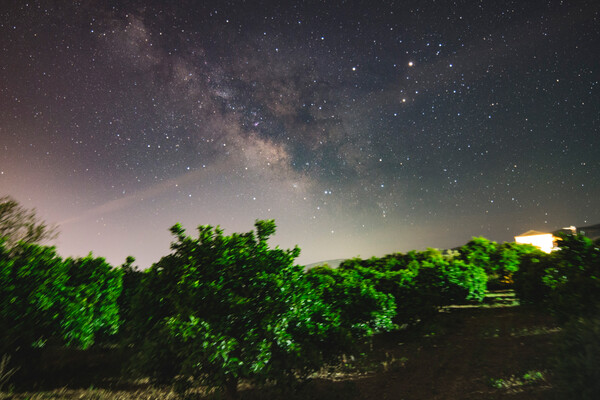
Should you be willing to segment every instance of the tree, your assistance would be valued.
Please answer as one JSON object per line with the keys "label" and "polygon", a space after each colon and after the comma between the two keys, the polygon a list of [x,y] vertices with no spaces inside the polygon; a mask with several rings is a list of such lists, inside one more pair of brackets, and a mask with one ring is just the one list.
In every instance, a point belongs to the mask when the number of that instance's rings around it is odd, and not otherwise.
{"label": "tree", "polygon": [[33,347],[41,347],[49,343],[71,345],[86,348],[92,344],[97,333],[114,333],[118,327],[118,312],[117,299],[121,290],[121,271],[113,268],[101,258],[94,258],[90,255],[84,258],[63,260],[56,252],[55,247],[42,246],[35,244],[21,244],[18,254],[10,254],[0,239],[0,353],[24,350]]}
{"label": "tree", "polygon": [[[358,266],[352,267],[347,264],[345,268],[332,269],[328,266],[320,266],[313,268],[307,272],[306,276],[311,285],[313,291],[327,304],[331,306],[336,315],[336,319],[340,321],[335,337],[330,338],[336,342],[330,343],[327,347],[348,352],[352,352],[357,343],[362,339],[380,332],[392,330],[396,327],[392,321],[396,314],[396,307],[393,295],[382,291],[376,286],[377,280],[374,276],[379,277],[385,274],[378,271]],[[362,274],[365,270],[371,273],[369,278]]]}
{"label": "tree", "polygon": [[319,346],[335,324],[335,313],[314,294],[307,282],[302,267],[293,264],[300,251],[298,247],[288,250],[268,247],[267,240],[275,231],[275,221],[256,221],[254,231],[226,236],[221,229],[210,226],[200,226],[198,239],[188,236],[180,225],[172,226],[171,231],[175,238],[171,254],[163,258],[144,273],[140,288],[133,302],[133,337],[142,338],[135,363],[139,371],[163,380],[172,379],[177,375],[195,378],[208,385],[225,389],[229,396],[235,397],[239,379],[245,379],[260,383],[268,380],[283,383],[299,375],[304,375],[321,367],[323,362],[322,350]]}
{"label": "tree", "polygon": [[67,278],[62,260],[56,253],[54,248],[35,245],[24,245],[18,256],[11,255],[0,239],[0,308],[0,353],[16,351],[34,346],[41,346],[47,341],[60,335],[59,308],[64,299],[64,289]]}
{"label": "tree", "polygon": [[521,263],[526,255],[534,253],[540,253],[539,249],[532,245],[512,242],[506,242],[497,246],[496,252],[492,255],[491,260],[492,271],[488,271],[490,281],[487,285],[492,288],[504,288],[508,286],[512,286],[514,282],[513,275],[519,270]]}
{"label": "tree", "polygon": [[560,320],[567,320],[576,316],[591,317],[600,315],[600,249],[589,238],[582,235],[575,235],[559,234],[558,245],[559,249],[551,254],[553,263],[546,269],[542,280],[545,285],[550,288],[549,299],[551,308]]}
{"label": "tree", "polygon": [[69,344],[75,344],[83,348],[91,346],[99,335],[104,338],[116,334],[120,325],[118,300],[122,290],[122,269],[111,266],[103,257],[93,257],[91,253],[85,257],[77,258],[68,258],[64,261],[65,271],[68,278],[65,284],[65,296],[67,300],[62,308],[62,319],[61,324],[64,340]]}
{"label": "tree", "polygon": [[498,244],[483,237],[473,237],[471,241],[459,248],[460,256],[465,262],[484,268],[487,273],[490,273],[494,271],[495,267],[492,261],[492,257],[497,250]]}
{"label": "tree", "polygon": [[12,252],[19,243],[39,243],[57,238],[57,228],[48,224],[37,217],[35,209],[30,210],[22,207],[16,200],[9,196],[0,197],[0,238],[4,238],[4,247]]}
{"label": "tree", "polygon": [[119,321],[120,325],[119,330],[119,340],[122,340],[132,336],[130,332],[134,329],[133,322],[135,319],[132,308],[134,300],[137,295],[144,277],[144,272],[134,265],[135,258],[129,255],[126,259],[125,263],[120,266],[120,269],[122,273],[122,291],[118,299],[119,317]]}

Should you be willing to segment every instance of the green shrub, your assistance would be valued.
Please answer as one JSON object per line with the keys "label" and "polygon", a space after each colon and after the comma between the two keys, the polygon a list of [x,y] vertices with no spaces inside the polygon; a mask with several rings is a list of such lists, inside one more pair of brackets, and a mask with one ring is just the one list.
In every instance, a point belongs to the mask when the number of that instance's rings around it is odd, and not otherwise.
{"label": "green shrub", "polygon": [[562,235],[559,241],[559,250],[547,255],[542,253],[535,253],[527,254],[522,260],[519,271],[515,274],[515,290],[522,303],[543,305],[555,313],[560,320],[565,321],[573,317],[598,315],[600,311],[600,249],[590,239],[583,236],[571,235]]}
{"label": "green shrub", "polygon": [[465,263],[464,261],[454,259],[441,267],[444,284],[443,296],[446,302],[457,304],[471,301],[481,302],[485,296],[487,288],[487,284],[488,276],[482,267],[472,264]]}
{"label": "green shrub", "polygon": [[12,352],[21,348],[28,348],[35,344],[41,345],[51,338],[59,336],[61,332],[58,312],[65,301],[64,288],[68,278],[62,260],[57,255],[54,248],[35,245],[23,246],[19,256],[10,255],[4,245],[0,242],[0,310],[0,354]]}
{"label": "green shrub", "polygon": [[483,268],[466,262],[451,253],[443,253],[436,249],[429,249],[422,252],[412,251],[406,254],[396,253],[379,259],[373,258],[366,260],[355,259],[347,260],[341,264],[339,270],[343,272],[359,276],[361,280],[370,282],[377,291],[391,295],[396,303],[396,317],[394,321],[398,324],[411,323],[435,314],[440,307],[451,304],[462,303],[469,301],[480,301],[485,297],[487,276]]}
{"label": "green shrub", "polygon": [[90,253],[88,256],[74,259],[68,258],[64,262],[68,278],[65,284],[65,295],[68,300],[62,308],[62,315],[61,326],[63,330],[63,336],[69,344],[76,344],[82,348],[86,348],[93,344],[100,337],[104,339],[117,333],[120,324],[118,300],[122,290],[122,270],[109,264],[101,257],[93,257]]}
{"label": "green shrub", "polygon": [[103,332],[107,334],[114,333],[118,327],[118,307],[116,302],[121,290],[121,272],[109,265],[101,258],[93,258],[91,255],[83,258],[62,260],[56,253],[55,248],[31,244],[22,244],[17,252],[10,254],[0,242],[0,334],[0,353],[17,350],[43,346],[48,342],[78,346],[84,348],[93,344],[96,335]]}
{"label": "green shrub", "polygon": [[600,315],[600,249],[589,238],[579,235],[562,235],[559,240],[559,250],[552,254],[552,262],[542,279],[544,284],[549,288],[549,300],[551,308],[560,319],[566,320],[574,316],[595,316]]}
{"label": "green shrub", "polygon": [[483,268],[488,275],[496,269],[496,265],[493,262],[493,258],[498,248],[498,244],[483,237],[473,237],[472,240],[458,249],[459,256],[465,263],[474,265]]}
{"label": "green shrub", "polygon": [[496,252],[491,256],[491,268],[488,272],[488,289],[503,289],[512,287],[514,282],[514,274],[519,270],[521,262],[526,255],[534,253],[538,254],[542,252],[534,246],[527,244],[523,244],[511,242],[506,242],[497,246]]}
{"label": "green shrub", "polygon": [[371,336],[378,332],[387,331],[394,328],[392,320],[395,315],[395,304],[393,296],[379,291],[375,285],[376,279],[366,279],[354,269],[332,269],[328,267],[317,267],[307,271],[306,278],[314,295],[318,296],[325,304],[332,306],[332,311],[339,315],[340,329],[348,329],[347,334],[356,339]]}
{"label": "green shrub", "polygon": [[[366,283],[347,281],[339,286],[327,287],[328,277],[324,276],[317,288],[308,280],[302,268],[293,263],[299,252],[298,248],[290,250],[270,249],[266,241],[275,231],[274,221],[256,221],[254,232],[225,236],[219,228],[200,226],[198,238],[189,237],[178,224],[171,229],[177,240],[172,245],[173,252],[159,261],[143,274],[141,288],[133,300],[133,339],[142,338],[135,363],[138,370],[167,381],[177,374],[194,378],[207,385],[234,392],[240,378],[256,383],[274,381],[282,384],[320,368],[325,360],[344,344],[357,340],[387,325],[386,313],[393,309],[387,296],[376,292]],[[328,303],[323,299],[343,295],[362,308],[354,310],[343,309],[339,300]],[[389,306],[390,310],[382,308],[380,316],[377,307]]]}
{"label": "green shrub", "polygon": [[526,304],[542,306],[546,303],[551,290],[543,281],[547,269],[551,266],[553,262],[553,256],[540,252],[525,255],[522,259],[518,270],[513,274],[515,292],[521,304]]}
{"label": "green shrub", "polygon": [[594,400],[600,398],[600,317],[589,319],[576,319],[567,324],[560,336],[556,361],[555,375],[559,391],[564,399]]}
{"label": "green shrub", "polygon": [[408,267],[400,254],[395,254],[394,258],[388,257],[384,260],[372,258],[366,262],[356,259],[350,260],[341,264],[339,270],[344,274],[358,277],[361,281],[368,282],[379,292],[392,296],[395,303],[395,317],[393,321],[399,325],[411,323],[435,311],[435,307],[427,296],[418,292],[415,279],[418,273],[419,264],[415,261],[408,263]]}
{"label": "green shrub", "polygon": [[128,256],[124,264],[119,267],[122,273],[122,290],[117,302],[119,309],[119,319],[120,323],[119,334],[114,340],[127,343],[127,339],[133,337],[132,332],[136,328],[132,325],[135,318],[134,310],[132,309],[134,300],[141,286],[142,280],[144,276],[144,272],[134,267],[135,258]]}

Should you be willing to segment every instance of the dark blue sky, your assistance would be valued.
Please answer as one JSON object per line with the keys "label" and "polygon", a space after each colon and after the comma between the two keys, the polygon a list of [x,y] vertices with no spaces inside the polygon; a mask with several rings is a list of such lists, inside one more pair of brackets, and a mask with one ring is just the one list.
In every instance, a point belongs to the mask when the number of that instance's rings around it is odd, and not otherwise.
{"label": "dark blue sky", "polygon": [[119,265],[131,253],[145,267],[169,252],[169,227],[179,221],[191,232],[199,224],[219,224],[228,232],[250,230],[256,218],[275,218],[279,230],[272,243],[302,248],[301,263],[359,255],[363,257],[426,247],[454,247],[479,234],[501,242],[529,229],[549,231],[568,225],[587,225],[600,222],[600,133],[600,38],[599,3],[592,1],[487,1],[279,2],[35,1],[3,1],[0,11],[0,195],[10,194],[27,207],[36,207],[41,216],[60,225],[59,250],[64,256],[93,253]]}

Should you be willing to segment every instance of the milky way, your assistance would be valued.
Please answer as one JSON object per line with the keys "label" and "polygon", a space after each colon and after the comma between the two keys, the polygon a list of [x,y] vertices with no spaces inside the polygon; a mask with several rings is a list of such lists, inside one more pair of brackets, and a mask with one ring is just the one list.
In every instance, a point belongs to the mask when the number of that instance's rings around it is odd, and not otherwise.
{"label": "milky way", "polygon": [[301,263],[435,247],[454,247],[479,234],[501,242],[530,229],[549,231],[566,226],[600,223],[600,95],[600,5],[593,1],[484,1],[289,2],[225,1],[186,2],[128,1],[3,1],[0,10],[0,195],[11,195],[27,207],[36,207],[40,216],[59,225],[58,251],[64,255],[81,255],[91,251],[117,265],[132,254],[144,268],[169,253],[169,227],[179,221],[192,233],[199,224],[221,225],[228,232],[250,230],[255,219],[274,218],[279,228],[272,244],[302,248]]}

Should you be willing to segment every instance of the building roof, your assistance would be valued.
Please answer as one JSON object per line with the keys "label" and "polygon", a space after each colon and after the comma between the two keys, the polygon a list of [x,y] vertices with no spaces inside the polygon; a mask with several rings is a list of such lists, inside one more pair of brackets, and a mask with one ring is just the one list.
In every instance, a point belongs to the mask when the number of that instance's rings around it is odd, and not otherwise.
{"label": "building roof", "polygon": [[[593,240],[596,240],[600,238],[600,224],[594,224],[596,225],[592,225],[581,227],[576,227],[577,234],[578,233],[582,234]],[[556,235],[561,232],[565,233],[570,234],[573,232],[567,229],[560,229],[552,233]]]}
{"label": "building roof", "polygon": [[546,235],[552,234],[547,232],[543,232],[532,230],[530,230],[526,232],[516,236],[519,237],[527,236]]}
{"label": "building roof", "polygon": [[587,226],[583,227],[578,227],[577,230],[586,236],[593,240],[596,240],[600,238],[600,224],[596,224],[596,225]]}

